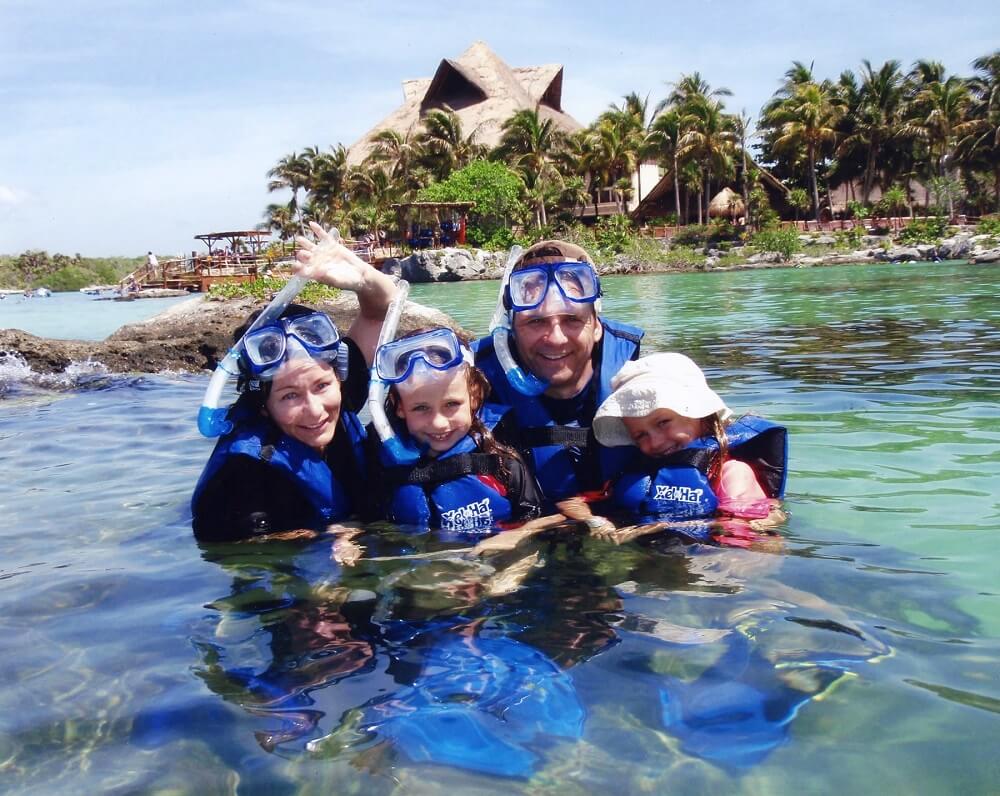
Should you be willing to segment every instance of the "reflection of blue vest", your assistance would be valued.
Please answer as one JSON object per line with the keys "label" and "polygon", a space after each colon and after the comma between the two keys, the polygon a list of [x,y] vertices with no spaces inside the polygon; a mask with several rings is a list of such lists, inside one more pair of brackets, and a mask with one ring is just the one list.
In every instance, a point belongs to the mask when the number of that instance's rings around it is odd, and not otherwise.
{"label": "reflection of blue vest", "polygon": [[[476,364],[486,375],[492,387],[494,400],[511,406],[515,413],[524,445],[531,450],[533,468],[546,499],[556,500],[600,487],[615,474],[620,472],[630,453],[629,449],[600,447],[589,430],[593,415],[576,419],[571,425],[557,425],[538,397],[524,395],[514,389],[506,378],[494,350],[491,337],[487,336],[475,342]],[[598,382],[587,387],[597,391],[592,412],[612,393],[610,382],[626,362],[637,356],[643,331],[635,327],[601,318],[604,333],[601,343],[601,355],[593,376]],[[587,446],[598,447],[597,464],[588,464]],[[511,339],[512,353],[516,350]]]}
{"label": "reflection of blue vest", "polygon": [[[485,533],[494,532],[496,523],[511,519],[514,510],[507,497],[480,477],[485,476],[498,483],[502,482],[501,457],[496,454],[479,453],[474,439],[469,434],[446,452],[433,459],[422,457],[415,466],[403,467],[386,467],[386,476],[392,486],[392,494],[388,501],[387,519],[398,524],[416,526],[422,531],[435,526],[444,532]],[[488,429],[492,429],[508,409],[487,404],[480,410],[479,417]]]}
{"label": "reflection of blue vest", "polygon": [[[635,452],[626,472],[614,482],[612,498],[614,505],[629,512],[639,522],[691,519],[713,515],[718,506],[718,499],[706,474],[712,457],[719,447],[715,437],[701,437],[683,449],[662,458],[652,459]],[[726,435],[729,446],[728,458],[749,463],[768,497],[779,498],[784,494],[786,476],[787,432],[785,428],[758,417],[745,416],[727,426]]]}
{"label": "reflection of blue vest", "polygon": [[[261,461],[291,477],[301,490],[305,498],[314,510],[316,527],[348,518],[353,512],[353,502],[343,486],[337,481],[323,457],[314,449],[279,431],[265,418],[245,417],[237,420],[235,430],[218,441],[202,473],[192,497],[192,511],[197,504],[202,492],[227,459],[233,456],[245,456]],[[347,432],[359,469],[363,460],[362,442],[366,433],[354,413],[342,411],[337,433]]]}

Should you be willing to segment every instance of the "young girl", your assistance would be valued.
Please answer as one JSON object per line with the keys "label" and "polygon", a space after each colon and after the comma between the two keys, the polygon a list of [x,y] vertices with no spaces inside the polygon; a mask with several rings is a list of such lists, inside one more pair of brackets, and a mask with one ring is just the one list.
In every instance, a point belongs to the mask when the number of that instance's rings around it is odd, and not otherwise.
{"label": "young girl", "polygon": [[604,446],[636,446],[639,450],[612,485],[611,498],[614,508],[625,511],[638,523],[670,522],[721,516],[752,520],[766,519],[785,491],[787,444],[786,429],[759,417],[747,416],[734,420],[722,399],[709,387],[701,370],[690,358],[678,353],[659,353],[626,364],[612,381],[613,392],[599,407],[592,427],[596,438]]}
{"label": "young girl", "polygon": [[542,500],[534,477],[516,451],[497,441],[492,432],[507,408],[483,403],[489,387],[482,372],[472,365],[471,349],[451,330],[444,327],[420,330],[378,347],[375,359],[376,380],[389,385],[385,413],[395,420],[392,427],[402,449],[413,453],[408,462],[395,461],[391,452],[399,447],[383,443],[380,453],[383,514],[390,522],[422,528],[436,527],[446,532],[482,534],[496,529],[497,523],[528,520],[538,515]]}

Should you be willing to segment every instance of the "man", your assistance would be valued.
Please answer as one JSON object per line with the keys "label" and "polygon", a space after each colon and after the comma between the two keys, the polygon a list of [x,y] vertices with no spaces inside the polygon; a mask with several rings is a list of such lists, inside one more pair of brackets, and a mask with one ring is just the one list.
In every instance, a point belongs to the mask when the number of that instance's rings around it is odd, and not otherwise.
{"label": "man", "polygon": [[518,425],[519,448],[531,460],[546,499],[555,503],[600,488],[619,471],[629,453],[629,448],[603,448],[596,442],[590,428],[596,409],[611,392],[610,381],[625,362],[638,357],[643,330],[600,317],[600,284],[589,255],[580,246],[551,240],[532,245],[515,263],[509,278],[501,285],[501,298],[507,319],[491,335],[475,342],[476,363],[486,374],[492,386],[492,400],[512,406]]}
{"label": "man", "polygon": [[151,278],[155,280],[159,278],[159,264],[157,258],[150,250],[147,255],[147,270]]}

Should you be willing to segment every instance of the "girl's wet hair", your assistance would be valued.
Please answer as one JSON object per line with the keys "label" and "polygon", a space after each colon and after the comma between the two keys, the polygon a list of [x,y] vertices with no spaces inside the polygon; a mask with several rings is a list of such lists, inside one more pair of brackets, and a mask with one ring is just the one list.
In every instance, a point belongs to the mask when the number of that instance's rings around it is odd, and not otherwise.
{"label": "girl's wet hair", "polygon": [[[466,372],[472,419],[469,433],[483,452],[499,455],[501,463],[501,474],[505,479],[510,477],[510,473],[504,462],[504,457],[510,457],[520,460],[520,455],[513,449],[496,440],[492,433],[483,423],[478,415],[490,390],[489,382],[485,374],[476,366],[463,362],[459,367]],[[389,418],[398,418],[397,412],[400,400],[396,384],[391,384],[386,396],[386,413]],[[403,339],[448,327],[440,326],[426,326],[411,331],[396,339]],[[465,331],[453,329],[461,344],[468,346],[472,338]]]}

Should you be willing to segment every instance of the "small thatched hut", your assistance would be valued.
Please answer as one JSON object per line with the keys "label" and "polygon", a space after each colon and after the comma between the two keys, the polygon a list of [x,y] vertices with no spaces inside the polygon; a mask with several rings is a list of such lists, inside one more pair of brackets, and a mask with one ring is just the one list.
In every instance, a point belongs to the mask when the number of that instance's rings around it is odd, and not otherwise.
{"label": "small thatched hut", "polygon": [[725,187],[711,199],[709,206],[709,216],[715,218],[726,218],[733,221],[744,215],[746,210],[744,202],[741,196],[729,187]]}
{"label": "small thatched hut", "polygon": [[348,153],[348,164],[359,165],[372,150],[374,137],[383,130],[392,129],[401,134],[420,132],[420,119],[430,110],[436,108],[450,108],[459,116],[465,136],[474,132],[478,143],[493,147],[500,142],[502,124],[518,110],[537,108],[541,119],[552,119],[556,127],[566,132],[580,130],[583,126],[561,109],[563,67],[559,64],[511,68],[483,42],[477,41],[455,60],[442,59],[433,77],[403,81],[404,103],[351,146]]}

